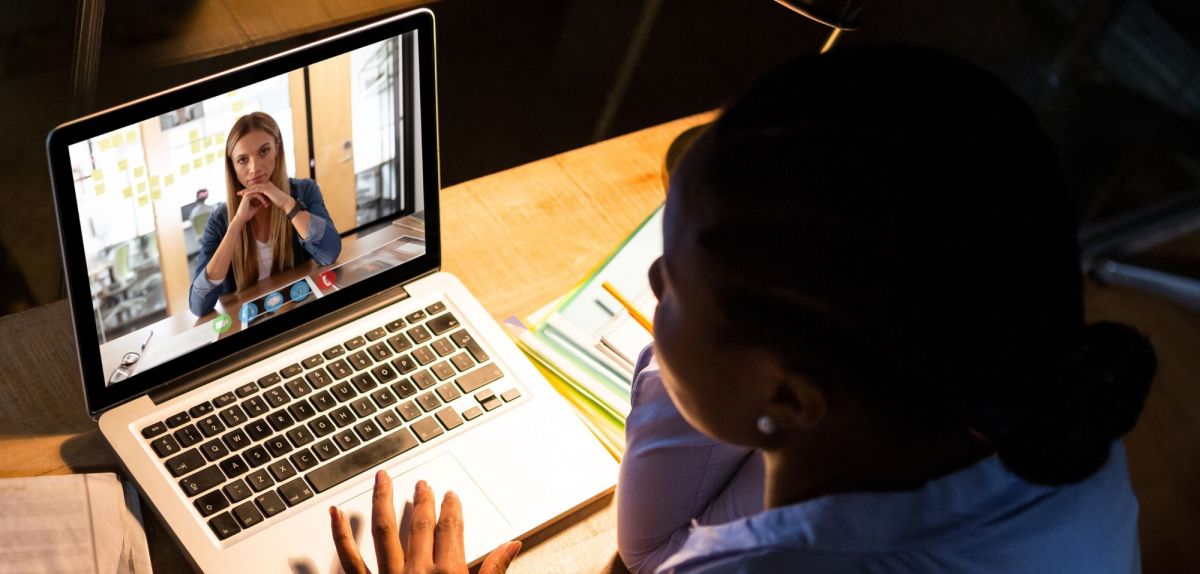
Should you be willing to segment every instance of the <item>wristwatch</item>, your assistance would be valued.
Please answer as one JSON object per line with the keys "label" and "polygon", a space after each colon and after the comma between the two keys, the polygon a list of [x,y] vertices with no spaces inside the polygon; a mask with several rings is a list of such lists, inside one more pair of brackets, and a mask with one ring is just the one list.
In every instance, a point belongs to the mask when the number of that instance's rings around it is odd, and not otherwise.
{"label": "wristwatch", "polygon": [[295,202],[294,206],[286,215],[289,221],[293,219],[300,211],[307,211],[307,207],[305,203],[298,199]]}

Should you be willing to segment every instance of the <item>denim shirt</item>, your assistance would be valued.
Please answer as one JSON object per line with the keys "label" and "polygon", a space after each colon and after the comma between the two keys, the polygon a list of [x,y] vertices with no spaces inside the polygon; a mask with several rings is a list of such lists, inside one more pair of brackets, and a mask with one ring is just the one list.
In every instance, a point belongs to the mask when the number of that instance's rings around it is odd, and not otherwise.
{"label": "denim shirt", "polygon": [[[313,180],[288,178],[291,196],[305,204],[310,215],[306,239],[301,239],[298,233],[292,233],[293,242],[294,264],[299,265],[313,259],[319,266],[333,263],[340,255],[341,241],[317,184]],[[205,269],[223,239],[228,228],[228,210],[225,204],[218,204],[209,218],[200,241],[200,254],[197,269],[193,277],[189,299],[189,308],[194,315],[202,316],[212,311],[219,297],[224,294],[236,292],[237,286],[231,269],[223,282],[217,283],[208,279]]]}
{"label": "denim shirt", "polygon": [[657,366],[647,350],[639,362],[626,429],[627,446],[618,489],[618,544],[622,557],[633,572],[687,573],[780,572],[830,573],[839,572],[977,572],[1132,573],[1140,571],[1137,520],[1138,505],[1129,480],[1124,449],[1120,440],[1113,443],[1108,462],[1094,475],[1077,484],[1053,487],[1026,482],[1009,471],[994,455],[957,472],[934,479],[911,491],[833,494],[778,508],[761,509],[763,470],[759,453],[714,441],[688,426],[665,394]]}

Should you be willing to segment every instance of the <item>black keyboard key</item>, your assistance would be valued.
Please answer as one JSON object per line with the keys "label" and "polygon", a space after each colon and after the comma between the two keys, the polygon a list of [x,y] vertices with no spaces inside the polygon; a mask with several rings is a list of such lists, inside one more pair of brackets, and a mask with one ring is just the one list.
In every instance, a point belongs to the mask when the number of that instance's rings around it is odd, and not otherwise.
{"label": "black keyboard key", "polygon": [[275,482],[268,473],[266,469],[260,469],[249,474],[246,479],[255,492],[262,492],[273,486]]}
{"label": "black keyboard key", "polygon": [[314,493],[307,483],[302,479],[297,479],[280,486],[277,491],[289,506],[295,506],[312,497]]}
{"label": "black keyboard key", "polygon": [[265,519],[253,502],[248,502],[234,508],[232,512],[242,528],[249,528],[258,524]]}
{"label": "black keyboard key", "polygon": [[209,461],[215,461],[229,454],[229,451],[225,445],[218,439],[214,439],[200,445],[199,449]]}
{"label": "black keyboard key", "polygon": [[204,458],[197,449],[191,449],[171,458],[166,461],[166,466],[170,473],[175,477],[180,477],[200,468],[206,464]]}
{"label": "black keyboard key", "polygon": [[441,302],[437,302],[425,308],[425,311],[431,316],[437,315],[446,309],[445,304]]}
{"label": "black keyboard key", "polygon": [[392,349],[397,353],[399,353],[411,348],[412,344],[404,334],[397,334],[386,341]]}
{"label": "black keyboard key", "polygon": [[358,351],[347,357],[347,358],[351,365],[357,370],[362,370],[372,366],[372,361],[368,354],[364,351]]}
{"label": "black keyboard key", "polygon": [[345,342],[345,347],[352,351],[366,345],[366,341],[364,337],[359,336]]}
{"label": "black keyboard key", "polygon": [[426,365],[434,361],[438,357],[427,347],[420,347],[412,352],[412,357],[416,360],[419,365]]}
{"label": "black keyboard key", "polygon": [[268,422],[275,431],[281,431],[294,425],[294,421],[290,415],[284,410],[277,410],[270,413],[266,418]]}
{"label": "black keyboard key", "polygon": [[332,439],[325,439],[315,444],[312,449],[316,456],[322,461],[327,461],[341,453]]}
{"label": "black keyboard key", "polygon": [[247,415],[238,405],[234,405],[225,409],[220,412],[220,417],[227,427],[234,427],[241,424],[247,420]]}
{"label": "black keyboard key", "polygon": [[457,374],[457,372],[445,361],[440,361],[431,367],[430,368],[440,381],[444,381]]}
{"label": "black keyboard key", "polygon": [[420,389],[423,390],[428,389],[437,384],[437,381],[433,375],[427,370],[422,370],[411,377],[412,382]]}
{"label": "black keyboard key", "polygon": [[354,373],[353,371],[344,359],[339,359],[326,366],[328,372],[337,380],[341,380]]}
{"label": "black keyboard key", "polygon": [[362,373],[352,378],[351,381],[359,393],[364,393],[372,389],[376,386],[376,383],[369,373]]}
{"label": "black keyboard key", "polygon": [[218,467],[214,465],[208,467],[185,478],[179,482],[181,488],[189,497],[198,495],[224,482],[225,477]]}
{"label": "black keyboard key", "polygon": [[307,448],[299,451],[291,456],[290,459],[294,466],[301,472],[306,471],[316,466],[319,462],[315,455]]}
{"label": "black keyboard key", "polygon": [[312,417],[316,414],[316,410],[305,400],[301,400],[288,406],[287,411],[294,417],[296,421],[302,421]]}
{"label": "black keyboard key", "polygon": [[456,379],[458,384],[463,393],[472,393],[482,387],[501,378],[504,374],[493,364],[489,364]]}
{"label": "black keyboard key", "polygon": [[414,360],[408,355],[402,355],[391,362],[399,374],[406,374],[418,368],[418,366]]}
{"label": "black keyboard key", "polygon": [[394,332],[399,330],[403,328],[406,324],[403,319],[397,319],[390,322],[385,325],[386,330],[390,332]]}
{"label": "black keyboard key", "polygon": [[251,419],[265,414],[269,409],[265,401],[260,397],[252,397],[242,402],[241,405],[244,409],[246,413]]}
{"label": "black keyboard key", "polygon": [[458,413],[451,407],[447,407],[437,412],[435,416],[447,430],[452,430],[462,425],[464,421]]}
{"label": "black keyboard key", "polygon": [[[236,389],[236,393],[239,398],[245,398],[257,392],[259,388],[257,384],[253,383],[248,383],[241,386]],[[274,375],[272,376],[278,377],[278,375]]]}
{"label": "black keyboard key", "polygon": [[433,318],[426,323],[428,327],[435,335],[440,335],[457,328],[461,326],[457,319],[451,313],[446,313]]}
{"label": "black keyboard key", "polygon": [[296,475],[297,472],[291,463],[287,459],[282,459],[270,463],[267,467],[276,480],[277,481],[281,481],[286,480]]}
{"label": "black keyboard key", "polygon": [[319,411],[325,411],[335,407],[337,402],[327,390],[323,390],[312,395],[309,399],[314,407]]}
{"label": "black keyboard key", "polygon": [[305,369],[310,369],[324,362],[323,356],[319,355],[315,355],[303,360],[301,363]]}
{"label": "black keyboard key", "polygon": [[483,414],[483,410],[478,406],[473,406],[462,412],[462,416],[468,421],[475,419]]}
{"label": "black keyboard key", "polygon": [[[259,379],[258,380],[258,384],[265,388],[277,384],[283,380],[283,378],[280,373],[271,373]],[[286,367],[284,371],[292,368],[290,367]]]}
{"label": "black keyboard key", "polygon": [[333,461],[310,472],[307,477],[317,492],[323,492],[391,458],[416,447],[419,443],[408,430],[402,429],[383,438]]}
{"label": "black keyboard key", "polygon": [[[303,372],[303,368],[298,364],[293,364],[286,367],[279,371],[279,375],[283,378],[291,378],[296,376]],[[276,383],[280,381],[277,380]]]}
{"label": "black keyboard key", "polygon": [[181,412],[167,418],[166,423],[171,429],[177,428],[191,420],[191,417],[185,412]]}
{"label": "black keyboard key", "polygon": [[329,359],[331,360],[341,356],[345,354],[345,349],[340,345],[336,346],[326,350],[322,353],[325,359]]}
{"label": "black keyboard key", "polygon": [[376,424],[371,420],[367,420],[359,423],[354,428],[358,435],[362,438],[363,442],[369,441],[379,436],[381,432]]}
{"label": "black keyboard key", "polygon": [[381,342],[367,348],[367,351],[375,361],[383,361],[390,357],[393,353],[385,343]]}
{"label": "black keyboard key", "polygon": [[199,432],[194,425],[190,424],[175,431],[173,435],[177,440],[182,448],[186,448],[195,444],[201,441],[203,437]]}
{"label": "black keyboard key", "polygon": [[172,435],[166,435],[151,442],[152,449],[157,453],[160,458],[169,456],[177,453],[182,449],[179,443]]}
{"label": "black keyboard key", "polygon": [[461,395],[456,387],[450,383],[449,383],[438,386],[435,390],[444,403],[448,403],[460,397]]}
{"label": "black keyboard key", "polygon": [[348,429],[338,433],[333,437],[338,446],[344,451],[349,451],[362,443],[352,429]]}
{"label": "black keyboard key", "polygon": [[420,408],[412,401],[407,401],[402,403],[395,409],[407,423],[417,418],[422,415]]}
{"label": "black keyboard key", "polygon": [[400,416],[393,411],[388,410],[375,417],[375,420],[384,432],[389,431],[401,425],[402,423]]}
{"label": "black keyboard key", "polygon": [[510,402],[515,400],[521,396],[520,391],[515,388],[503,392],[500,396],[505,402]]}
{"label": "black keyboard key", "polygon": [[311,431],[305,426],[297,426],[287,431],[287,436],[295,446],[299,447],[315,441],[315,437]]}
{"label": "black keyboard key", "polygon": [[441,406],[441,403],[433,392],[427,392],[417,396],[416,400],[425,412],[431,412]]}
{"label": "black keyboard key", "polygon": [[273,457],[279,457],[291,451],[292,450],[292,446],[288,440],[282,435],[277,435],[266,441],[264,445]]}
{"label": "black keyboard key", "polygon": [[218,540],[224,540],[235,535],[241,531],[241,529],[233,517],[227,512],[218,515],[209,520],[208,525],[212,529]]}
{"label": "black keyboard key", "polygon": [[385,388],[382,388],[372,393],[371,392],[371,397],[380,408],[384,409],[397,402],[395,395]]}
{"label": "black keyboard key", "polygon": [[444,433],[443,429],[433,417],[425,417],[411,424],[411,428],[423,442],[427,442]]}
{"label": "black keyboard key", "polygon": [[226,429],[217,415],[212,415],[200,420],[197,424],[202,434],[206,437],[211,437],[221,433]]}
{"label": "black keyboard key", "polygon": [[490,359],[487,354],[473,337],[464,330],[460,330],[450,335],[451,339],[455,341],[456,345],[467,350],[477,362],[485,362]]}
{"label": "black keyboard key", "polygon": [[226,485],[223,489],[226,496],[230,501],[235,503],[244,500],[252,495],[252,491],[247,485],[244,480],[239,479]]}
{"label": "black keyboard key", "polygon": [[330,412],[331,420],[339,427],[344,427],[354,422],[357,418],[349,406],[344,405]]}
{"label": "black keyboard key", "polygon": [[206,517],[226,508],[229,506],[229,502],[220,490],[215,490],[196,499],[194,503],[201,515]]}
{"label": "black keyboard key", "polygon": [[254,445],[241,454],[246,462],[246,463],[252,467],[258,467],[263,465],[271,460],[271,456],[262,445]]}
{"label": "black keyboard key", "polygon": [[368,341],[375,341],[387,335],[387,331],[383,327],[379,327],[370,331],[366,333],[366,337]]}
{"label": "black keyboard key", "polygon": [[286,506],[280,497],[273,491],[269,491],[255,498],[255,502],[267,518],[286,510]]}
{"label": "black keyboard key", "polygon": [[467,352],[462,352],[452,357],[451,361],[460,372],[465,372],[477,364],[472,359]]}
{"label": "black keyboard key", "polygon": [[406,320],[411,324],[415,324],[425,319],[427,315],[423,310],[419,310],[406,316]]}
{"label": "black keyboard key", "polygon": [[253,441],[258,441],[272,434],[273,430],[264,418],[250,422],[244,429]]}
{"label": "black keyboard key", "polygon": [[167,428],[166,424],[162,422],[156,422],[142,429],[141,433],[145,439],[150,439],[166,432]]}
{"label": "black keyboard key", "polygon": [[333,380],[323,366],[309,372],[305,375],[305,379],[311,384],[313,388],[321,388],[330,384],[334,381]]}
{"label": "black keyboard key", "polygon": [[216,397],[213,401],[213,403],[217,409],[221,409],[237,402],[237,398],[234,392],[228,392]]}
{"label": "black keyboard key", "polygon": [[395,369],[389,363],[384,363],[372,369],[371,372],[380,383],[386,384],[395,379],[398,375]]}
{"label": "black keyboard key", "polygon": [[288,402],[290,402],[291,398],[288,393],[281,388],[277,387],[266,390],[263,396],[266,400],[273,408],[277,408]]}
{"label": "black keyboard key", "polygon": [[232,479],[245,473],[249,470],[248,465],[243,461],[241,457],[236,454],[222,461],[218,465],[228,478]]}
{"label": "black keyboard key", "polygon": [[335,425],[331,422],[327,416],[321,416],[308,423],[309,427],[317,437],[323,437],[328,435],[335,431],[336,429]]}
{"label": "black keyboard key", "polygon": [[424,326],[419,325],[406,331],[410,339],[416,344],[421,344],[426,342],[432,338],[432,336]]}
{"label": "black keyboard key", "polygon": [[447,338],[443,338],[433,341],[430,345],[439,357],[445,357],[451,354],[457,350],[457,347]]}
{"label": "black keyboard key", "polygon": [[351,402],[350,405],[358,416],[359,417],[365,417],[375,412],[376,408],[367,397],[362,397]]}
{"label": "black keyboard key", "polygon": [[192,418],[198,418],[212,412],[214,408],[212,404],[207,402],[191,407],[188,412]]}
{"label": "black keyboard key", "polygon": [[334,398],[341,403],[352,399],[356,397],[357,393],[349,381],[344,381],[331,388]]}
{"label": "black keyboard key", "polygon": [[230,451],[238,451],[250,445],[251,442],[242,429],[236,429],[226,434],[221,438]]}
{"label": "black keyboard key", "polygon": [[418,392],[417,386],[407,379],[403,379],[390,387],[393,391],[400,399],[404,399],[414,395]]}
{"label": "black keyboard key", "polygon": [[[301,379],[298,378],[288,381],[285,385],[290,395],[294,398],[299,398],[311,392],[312,388]],[[307,375],[310,376],[319,371],[313,371]]]}

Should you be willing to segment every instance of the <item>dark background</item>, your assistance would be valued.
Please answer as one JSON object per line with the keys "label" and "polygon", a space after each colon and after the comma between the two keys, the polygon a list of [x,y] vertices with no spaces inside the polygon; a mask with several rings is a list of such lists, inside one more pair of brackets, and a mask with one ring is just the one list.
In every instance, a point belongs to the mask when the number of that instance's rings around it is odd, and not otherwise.
{"label": "dark background", "polygon": [[[450,185],[610,137],[718,106],[737,95],[752,78],[793,55],[818,50],[828,31],[768,0],[445,0],[431,3],[438,19],[440,121],[444,185]],[[967,57],[997,72],[1033,104],[1058,142],[1084,220],[1096,221],[1196,189],[1200,174],[1200,139],[1196,125],[1200,106],[1199,3],[1186,0],[978,0],[900,1],[876,0],[864,11],[861,31],[843,35],[841,43],[900,41],[937,46]],[[320,36],[320,31],[217,56],[202,56],[169,65],[147,64],[154,44],[196,24],[190,14],[243,0],[110,0],[104,3],[95,92],[90,99],[73,94],[72,65],[79,8],[97,0],[5,3],[0,16],[0,163],[4,208],[0,210],[0,315],[65,297],[43,143],[49,129],[74,117],[170,87]],[[640,22],[649,34],[623,95],[612,90]],[[615,99],[611,117],[601,119],[609,98]],[[387,6],[386,0],[374,0],[376,14]],[[335,3],[321,3],[322,10],[337,11]]]}

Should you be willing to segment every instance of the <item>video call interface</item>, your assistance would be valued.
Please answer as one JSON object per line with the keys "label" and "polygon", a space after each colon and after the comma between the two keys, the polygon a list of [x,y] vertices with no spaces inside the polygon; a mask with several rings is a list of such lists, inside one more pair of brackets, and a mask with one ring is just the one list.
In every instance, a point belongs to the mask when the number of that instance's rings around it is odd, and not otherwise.
{"label": "video call interface", "polygon": [[[425,254],[415,32],[410,32],[204,100],[68,146],[105,383],[112,386],[216,341],[248,329]],[[232,256],[227,270],[214,261],[219,250],[240,255],[242,282],[233,268],[240,257]],[[285,207],[301,199],[308,216],[287,219]],[[227,237],[235,220],[244,236]],[[240,216],[228,206],[247,202]],[[282,236],[292,245],[289,263]]]}

